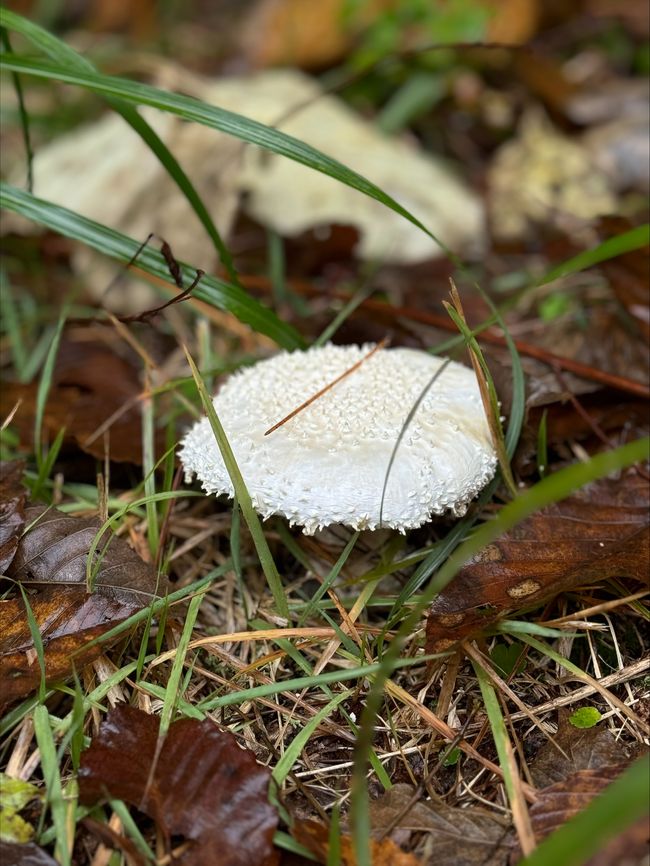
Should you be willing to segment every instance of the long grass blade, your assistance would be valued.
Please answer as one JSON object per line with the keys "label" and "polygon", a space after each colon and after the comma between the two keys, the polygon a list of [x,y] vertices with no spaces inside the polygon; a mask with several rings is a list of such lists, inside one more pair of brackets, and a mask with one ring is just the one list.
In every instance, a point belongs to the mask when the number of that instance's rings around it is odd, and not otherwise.
{"label": "long grass blade", "polygon": [[[241,288],[231,255],[207,209],[191,181],[171,152],[153,129],[134,107],[120,100],[107,98],[109,105],[120,114],[123,118],[144,141],[173,179],[192,207],[214,245],[231,281]],[[81,71],[96,72],[96,68],[88,60],[66,44],[36,24],[8,10],[1,10],[0,16],[6,23],[6,27],[20,33],[56,62],[64,64]],[[31,173],[31,153],[27,129],[25,133],[28,156],[28,166]],[[18,77],[14,74],[20,107],[22,108],[20,85]],[[32,189],[30,173],[28,187],[30,193]]]}
{"label": "long grass blade", "polygon": [[236,498],[253,540],[266,578],[278,611],[288,622],[290,614],[282,583],[270,550],[259,518],[252,504],[251,498],[229,442],[217,414],[212,400],[206,389],[200,374],[186,348],[186,355],[205,411],[207,415],[224,462],[232,482]]}
{"label": "long grass blade", "polygon": [[[17,213],[64,236],[81,242],[103,254],[125,263],[129,262],[140,245],[136,240],[67,209],[38,198],[6,183],[0,181],[0,207]],[[283,322],[269,309],[265,307],[236,286],[206,274],[194,291],[193,296],[217,308],[231,313],[255,330],[268,336],[284,348],[293,349],[303,347],[303,341],[299,334],[289,325]],[[166,281],[170,278],[165,258],[156,250],[146,247],[138,258],[138,267],[155,278]],[[184,280],[190,283],[195,274],[195,269],[181,262],[181,271]]]}
{"label": "long grass blade", "polygon": [[[439,246],[443,245],[422,222],[385,192],[363,176],[311,146],[274,128],[240,115],[183,95],[169,92],[141,83],[122,78],[74,69],[65,64],[40,60],[7,53],[3,58],[3,66],[8,71],[79,86],[109,98],[117,98],[135,105],[145,105],[177,115],[185,120],[199,123],[288,158],[327,175],[380,202],[402,216],[430,237]],[[6,10],[0,14],[0,24],[9,27]]]}

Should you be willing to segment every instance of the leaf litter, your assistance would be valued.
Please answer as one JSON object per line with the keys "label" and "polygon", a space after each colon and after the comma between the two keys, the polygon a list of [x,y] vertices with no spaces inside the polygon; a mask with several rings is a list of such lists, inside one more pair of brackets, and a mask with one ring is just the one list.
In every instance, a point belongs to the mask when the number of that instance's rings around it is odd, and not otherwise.
{"label": "leaf litter", "polygon": [[213,721],[184,718],[172,723],[166,735],[159,738],[159,718],[127,705],[120,705],[107,714],[90,746],[82,755],[78,778],[81,803],[91,805],[110,799],[120,799],[152,818],[163,833],[168,853],[174,848],[173,862],[185,866],[265,866],[276,866],[279,855],[273,845],[273,835],[278,822],[277,809],[268,802],[271,771],[257,763],[252,752],[239,746],[231,733],[221,730]]}
{"label": "leaf litter", "polygon": [[[28,530],[20,539],[12,562],[6,573],[8,579],[22,586],[39,631],[44,653],[45,675],[48,682],[64,679],[100,655],[106,645],[89,644],[165,592],[165,581],[119,537],[105,535],[99,550],[100,561],[92,592],[88,592],[86,566],[89,549],[101,526],[97,519],[68,516],[57,509],[31,504],[25,508],[25,519]],[[37,651],[25,610],[25,601],[19,593],[0,601],[0,679],[3,702],[9,702],[27,695],[39,686],[41,675]]]}
{"label": "leaf litter", "polygon": [[[479,578],[459,585],[467,598],[454,608],[453,584],[442,597],[451,601],[450,616],[437,638],[456,638],[452,627],[456,616],[457,640],[495,628],[502,619],[515,612],[527,621],[522,626],[534,626],[526,611],[552,597],[553,615],[559,606],[565,626],[570,629],[571,611],[595,610],[585,625],[587,640],[577,641],[570,635],[557,638],[557,649],[602,680],[621,675],[613,684],[616,696],[642,715],[644,685],[639,678],[633,688],[625,677],[631,659],[644,651],[638,625],[645,613],[636,593],[626,602],[627,584],[618,572],[637,576],[644,553],[633,549],[635,526],[642,531],[644,524],[635,520],[634,507],[648,504],[629,477],[613,484],[599,503],[600,489],[570,503],[573,510],[562,514],[562,521],[575,529],[586,520],[601,521],[590,535],[561,533],[559,548],[566,553],[563,574],[554,553],[553,515],[541,514],[539,522],[501,539],[498,550],[506,575],[501,579],[497,561],[470,563]],[[515,856],[503,791],[496,773],[482,771],[477,762],[464,757],[437,766],[435,774],[431,770],[431,755],[438,756],[444,743],[431,731],[446,728],[445,737],[469,736],[464,729],[482,730],[475,744],[484,760],[494,759],[494,747],[480,713],[481,699],[461,651],[428,664],[415,664],[395,672],[395,679],[413,701],[408,707],[392,704],[388,696],[377,719],[374,742],[376,772],[369,777],[372,816],[381,828],[373,842],[385,857],[415,858],[440,865],[448,858],[467,857],[470,863],[502,863],[509,849]],[[319,685],[305,690],[298,700],[291,690],[249,700],[244,695],[236,705],[229,702],[236,691],[253,685],[279,689],[283,679],[311,671],[311,664],[320,664],[324,657],[316,635],[295,645],[286,640],[280,644],[260,630],[256,641],[223,640],[239,631],[281,625],[268,603],[248,538],[237,521],[237,511],[228,512],[220,504],[178,501],[165,524],[165,543],[159,552],[159,560],[169,564],[170,576],[185,587],[223,563],[230,551],[237,560],[234,570],[215,580],[202,603],[197,629],[207,636],[217,630],[220,640],[213,646],[202,646],[186,658],[180,710],[183,714],[207,695],[218,702],[224,694],[230,700],[218,710],[220,722],[267,764],[275,765],[279,754],[286,754],[295,732],[311,718],[324,699]],[[501,55],[483,78],[480,59],[472,68],[455,68],[442,103],[407,130],[400,143],[402,152],[442,153],[463,166],[463,173],[469,178],[490,178],[490,156],[506,142],[526,145],[522,157],[526,184],[512,193],[520,209],[522,237],[510,246],[494,244],[477,265],[477,279],[488,284],[499,275],[529,279],[543,268],[591,246],[610,229],[601,222],[590,226],[566,212],[576,202],[576,189],[571,177],[557,189],[557,177],[562,175],[560,160],[548,159],[548,150],[557,153],[560,139],[569,149],[581,177],[593,154],[585,150],[586,139],[572,127],[570,134],[560,136],[558,114],[567,115],[566,94],[550,93],[558,83],[538,77],[538,94],[526,78],[511,75],[517,64]],[[645,422],[631,423],[630,404],[612,403],[612,391],[596,390],[593,382],[613,385],[610,371],[645,383],[645,365],[637,360],[644,357],[638,338],[647,319],[647,299],[641,290],[648,259],[644,250],[630,262],[621,257],[613,262],[624,266],[620,272],[603,268],[550,288],[548,294],[534,298],[532,306],[513,322],[513,333],[531,340],[533,345],[519,340],[523,352],[532,349],[551,384],[548,422],[549,473],[567,461],[584,458],[593,451],[594,424],[587,423],[566,400],[568,390],[577,395],[598,424],[614,442],[635,439]],[[329,658],[329,675],[334,667],[346,668],[358,651],[349,635],[361,634],[369,661],[378,649],[371,636],[385,625],[384,609],[389,608],[411,574],[411,562],[419,563],[433,545],[445,539],[449,526],[438,522],[394,546],[392,540],[379,539],[370,544],[362,536],[341,571],[341,580],[331,583],[321,603],[312,607],[308,625],[322,626],[326,618],[330,627],[338,609],[345,646]],[[302,746],[280,794],[294,827],[317,814],[324,822],[332,808],[342,807],[343,824],[349,792],[349,774],[356,730],[342,713],[343,705],[356,722],[363,705],[367,681],[359,680],[356,697],[342,705],[334,718],[325,719]],[[638,734],[633,723],[619,727],[619,718],[600,703],[603,719],[588,730],[573,729],[564,737],[561,724],[553,746],[520,723],[526,713],[511,713],[509,736],[522,742],[520,772],[539,787],[540,798],[549,786],[563,785],[577,793],[582,773],[620,764],[627,760],[630,740]],[[436,336],[430,324],[412,316],[425,310],[435,313],[441,304],[435,284],[447,282],[449,263],[436,269],[422,261],[419,281],[414,280],[414,271],[400,270],[401,280],[391,279],[383,267],[367,289],[386,294],[382,316],[372,316],[372,300],[357,312],[364,317],[347,321],[336,337],[351,342],[378,339],[391,332],[407,345],[431,346],[448,335]],[[98,193],[92,182],[78,185],[76,173],[72,184],[62,172],[58,180],[89,197],[100,222],[111,224],[114,214],[142,227],[130,233],[140,236],[160,225],[152,225],[152,218],[168,219],[173,230],[162,230],[176,246],[176,234],[181,233],[179,255],[201,264],[201,259],[183,252],[183,244],[192,241],[197,256],[211,255],[193,214],[187,221],[176,206],[163,206],[170,185],[151,161],[158,179],[154,183],[144,169],[139,178],[143,195],[135,202],[126,194],[120,201],[114,194],[115,183],[99,178],[111,196]],[[369,240],[358,231],[347,243],[344,269],[333,267],[329,249],[314,263],[312,238],[323,237],[323,226],[318,224],[304,238],[285,243],[279,237],[271,238],[285,252],[287,270],[310,289],[307,315],[300,326],[307,342],[314,338],[339,310],[340,288],[363,274],[356,270],[351,248]],[[111,399],[113,382],[101,379],[102,362],[95,363],[91,344],[86,344],[93,372],[82,370],[86,358],[78,356],[61,381],[56,378],[51,395],[61,397],[62,413],[57,417],[55,404],[49,401],[46,413],[46,435],[51,439],[65,423],[71,435],[65,446],[78,458],[80,448],[88,447],[88,427],[101,428],[107,419],[102,394]],[[301,610],[320,583],[339,556],[341,539],[318,539],[304,552],[282,525],[267,525],[268,537],[282,574],[292,609]],[[553,673],[552,664],[543,658],[535,670],[517,640],[504,644],[500,638],[484,649],[500,672],[509,677],[511,692],[531,706],[537,705],[540,716],[554,709],[558,688],[568,703],[578,693]],[[202,320],[194,321],[195,308],[164,321],[164,328],[192,344],[194,324],[203,370],[221,369],[222,359],[234,357],[233,365],[265,352],[268,347],[254,334],[236,332],[239,343]],[[272,280],[263,273],[266,245],[272,247],[266,227],[244,220],[232,225],[232,242],[244,275],[241,282],[253,291],[262,290],[292,318],[296,310],[281,297],[282,275],[275,274]],[[168,142],[182,163],[209,172],[208,183],[199,190],[214,216],[223,204],[234,207],[231,180],[241,178],[233,172],[220,187],[221,160],[214,158],[213,140],[193,141],[194,126],[180,123]],[[128,830],[113,820],[104,824],[105,816],[100,809],[79,826],[73,862],[92,859],[95,839],[136,860]],[[121,696],[147,710],[152,732],[144,739],[157,745],[157,714],[165,694],[165,666],[145,667],[137,680],[127,677],[120,684]],[[39,756],[30,739],[31,713],[29,711],[2,744],[15,771],[42,784],[38,763]],[[139,463],[142,434],[139,406],[140,378],[136,369],[123,380],[131,387],[130,396],[113,400],[114,412],[121,412],[131,399],[134,409],[123,436],[127,462]],[[61,774],[75,786],[75,765],[69,766],[66,742],[59,739],[70,719],[71,696],[57,692],[48,702],[55,739],[63,757]],[[167,851],[174,850],[183,858],[201,851],[206,835],[193,825],[191,840],[169,823],[166,831],[154,816]],[[551,109],[553,118],[537,124],[538,142],[525,135],[527,121],[531,92],[521,101],[521,93],[506,93],[509,86],[521,92],[522,84]],[[603,68],[594,63],[595,51],[590,47],[561,65],[564,79],[571,64],[574,73],[599,67],[594,92],[600,92]],[[547,354],[559,351],[568,359],[579,359],[582,378],[566,374],[567,388],[559,381]],[[137,172],[139,163],[127,134],[119,140],[120,151],[103,148],[117,158],[112,161]],[[177,647],[179,622],[172,618],[158,631],[157,653]],[[327,863],[329,827],[321,822],[311,831],[320,861]],[[105,713],[102,705],[93,705],[76,734],[92,735]],[[122,310],[147,306],[131,287],[110,299]],[[525,433],[533,444],[528,465],[535,466],[539,418],[532,410],[527,420]],[[21,446],[29,445],[34,416],[28,393],[22,405],[26,421],[20,430]],[[262,174],[275,164],[249,148],[245,170]],[[190,92],[190,84],[204,85],[214,70],[183,88],[175,63],[168,71],[168,86]],[[403,653],[413,662],[424,647],[421,631],[411,637]],[[150,823],[135,805],[132,817],[153,846],[154,834]],[[508,591],[529,581],[541,583],[540,590],[514,598]],[[132,660],[139,650],[137,641],[120,643],[118,658]],[[57,463],[54,471],[65,472],[65,482],[79,480],[78,467]],[[567,14],[559,11],[555,36],[567,40]],[[547,301],[560,301],[569,299],[568,314],[556,317]],[[502,6],[528,7],[535,20],[545,16],[534,0]],[[174,790],[164,788],[159,800],[152,794],[146,808],[168,803]],[[201,777],[206,760],[211,765],[209,748],[196,757],[194,771]],[[38,600],[44,584],[25,582],[24,587],[30,599]],[[109,160],[87,166],[89,182],[111,164]],[[389,781],[398,783],[384,796],[378,778],[382,766]],[[116,429],[111,425],[110,456],[120,460]],[[162,77],[166,74],[163,63],[153,60],[146,72]],[[252,201],[243,204],[252,211],[263,202],[264,192],[253,192]],[[351,839],[344,831],[341,842],[343,856],[351,858]],[[32,662],[37,654],[26,632],[26,655]],[[93,456],[104,458],[104,442],[96,438]],[[584,7],[596,16],[595,9],[608,4],[587,0]],[[99,270],[90,276],[102,290],[106,282]],[[119,368],[105,355],[108,378]],[[492,607],[473,609],[476,594]],[[501,198],[502,208],[512,208],[512,194]],[[235,163],[242,152],[237,142],[230,152]],[[37,666],[29,689],[36,689],[40,675]],[[100,863],[109,856],[99,848],[94,863]],[[175,816],[183,811],[180,800],[170,807]],[[416,784],[425,779],[416,790],[400,783],[406,779]],[[513,135],[518,117],[522,119],[518,141]],[[551,558],[548,566],[545,553],[533,554],[533,542]],[[629,499],[616,497],[631,483]],[[495,503],[480,513],[479,519],[487,519]],[[553,414],[557,408],[562,416],[556,430]],[[625,211],[634,211],[633,201],[624,199]],[[612,195],[620,196],[619,183],[612,183]],[[192,48],[201,35],[192,29]],[[156,491],[163,480],[161,472],[155,479]],[[617,536],[616,523],[622,523],[623,536]],[[357,575],[368,579],[361,584],[352,582]],[[45,654],[57,647],[45,641]],[[133,793],[142,803],[142,786]],[[430,726],[426,718],[446,721]],[[601,585],[607,574],[612,578],[606,588]],[[80,580],[72,587],[76,593],[83,586]],[[381,259],[388,255],[388,247],[380,249]],[[75,409],[83,403],[86,411],[75,414]],[[571,233],[557,237],[569,224]],[[47,638],[48,621],[40,623]],[[547,717],[539,723],[549,732]],[[101,601],[86,598],[86,603],[99,605]],[[294,214],[279,213],[284,222]],[[344,291],[344,301],[357,290]],[[515,81],[501,82],[504,73]],[[403,555],[405,565],[400,569],[397,562]],[[277,198],[271,197],[271,204],[277,211]],[[543,303],[547,318],[539,318]],[[526,61],[532,51],[519,53]],[[535,154],[536,142],[545,152]],[[20,600],[16,594],[2,602]],[[598,198],[592,212],[601,210]],[[484,318],[483,312],[477,312],[476,322]],[[504,403],[503,414],[508,415],[510,407]],[[215,182],[223,197],[214,194]],[[508,697],[503,694],[504,708],[508,708]],[[202,57],[196,67],[204,71]],[[534,469],[522,477],[529,481]],[[577,577],[582,569],[585,584]],[[611,286],[603,286],[605,274]],[[178,367],[179,377],[188,372]],[[569,244],[568,252],[556,255]],[[368,114],[363,99],[361,111]],[[284,287],[293,292],[293,282]],[[640,670],[638,660],[631,667]],[[94,739],[101,746],[101,734]],[[622,846],[619,857],[628,852]]]}

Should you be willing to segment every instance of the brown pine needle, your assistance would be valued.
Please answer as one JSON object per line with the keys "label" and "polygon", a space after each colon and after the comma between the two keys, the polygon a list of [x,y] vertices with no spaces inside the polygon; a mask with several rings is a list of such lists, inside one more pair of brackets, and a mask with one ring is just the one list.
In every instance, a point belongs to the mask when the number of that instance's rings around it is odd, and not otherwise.
{"label": "brown pine needle", "polygon": [[358,361],[332,381],[293,410],[281,420],[264,432],[265,437],[266,436],[278,429],[322,396],[345,378],[354,372],[374,354],[388,345],[390,341],[389,337],[385,337],[377,345]]}

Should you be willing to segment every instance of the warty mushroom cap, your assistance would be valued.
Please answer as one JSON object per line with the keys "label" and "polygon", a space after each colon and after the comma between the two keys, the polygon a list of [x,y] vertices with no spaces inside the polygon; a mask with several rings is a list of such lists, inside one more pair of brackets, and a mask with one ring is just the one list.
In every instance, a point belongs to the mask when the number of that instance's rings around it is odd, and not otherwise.
{"label": "warty mushroom cap", "polygon": [[[409,413],[444,361],[425,352],[406,348],[382,349],[373,353],[353,372],[273,432],[265,436],[267,430],[366,356],[374,345],[327,345],[302,352],[283,352],[229,376],[213,400],[255,508],[265,518],[278,513],[310,534],[335,523],[358,529],[379,529],[382,492],[392,453]],[[448,511],[460,517],[470,502],[495,474],[496,458],[474,371],[460,364],[450,361],[421,401],[400,442],[389,474],[380,526],[406,531]],[[233,487],[207,417],[200,420],[183,438],[180,455],[188,482],[196,475],[207,493],[234,495]]]}

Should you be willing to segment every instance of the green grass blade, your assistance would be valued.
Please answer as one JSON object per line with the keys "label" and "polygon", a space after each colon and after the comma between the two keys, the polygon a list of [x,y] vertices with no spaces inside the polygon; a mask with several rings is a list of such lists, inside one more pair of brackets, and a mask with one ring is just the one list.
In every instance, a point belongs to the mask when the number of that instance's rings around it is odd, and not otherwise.
{"label": "green grass blade", "polygon": [[534,283],[535,287],[543,286],[560,278],[589,268],[602,262],[650,244],[650,224],[644,224],[604,241],[594,248],[584,251],[546,272],[540,280]]}
{"label": "green grass blade", "polygon": [[[136,105],[145,105],[177,115],[185,120],[199,123],[288,158],[331,177],[383,204],[402,216],[430,237],[439,246],[443,245],[414,215],[369,180],[313,147],[287,134],[246,117],[183,95],[169,92],[141,83],[122,78],[78,70],[62,63],[48,62],[7,53],[2,59],[5,70],[82,87],[109,98],[117,98]],[[6,14],[0,14],[0,23],[8,27]]]}
{"label": "green grass blade", "polygon": [[46,457],[42,452],[42,427],[45,407],[52,381],[53,372],[59,345],[68,309],[64,308],[60,316],[48,351],[38,387],[36,401],[34,428],[34,451],[39,471]]}
{"label": "green grass blade", "polygon": [[64,866],[69,866],[70,860],[66,814],[66,804],[63,794],[58,760],[48,712],[44,705],[40,705],[35,708],[33,717],[35,737],[40,751],[42,769],[46,787],[47,801],[56,833],[57,851],[58,860]]}
{"label": "green grass blade", "polygon": [[[191,181],[173,155],[151,126],[142,118],[134,107],[122,101],[108,98],[108,103],[133,129],[143,140],[158,159],[190,204],[213,243],[230,279],[241,288],[231,255],[208,211]],[[19,15],[3,9],[0,13],[4,26],[22,34],[54,61],[84,72],[97,72],[96,68],[84,57],[47,31]],[[28,155],[28,165],[31,172],[31,154],[27,129],[24,133]],[[19,78],[14,75],[21,109],[21,120],[23,113]],[[32,191],[31,179],[27,188]]]}
{"label": "green grass blade", "polygon": [[[27,177],[27,188],[31,193],[33,190],[33,152],[30,133],[29,116],[26,109],[22,87],[19,75],[13,73],[12,79],[16,95],[21,128],[26,157],[27,169],[26,173]],[[11,52],[12,50],[6,27],[0,27],[0,41],[4,51]]]}
{"label": "green grass blade", "polygon": [[278,786],[282,785],[310,738],[320,723],[332,713],[340,703],[352,694],[352,690],[347,690],[338,694],[315,714],[291,742],[273,770],[272,777]]}
{"label": "green grass blade", "polygon": [[555,863],[564,866],[581,866],[602,849],[606,843],[649,812],[648,781],[650,777],[650,759],[647,755],[637,761],[601,794],[595,797],[586,809],[577,815],[544,840],[531,855],[520,862],[519,866],[548,866]]}
{"label": "green grass blade", "polygon": [[[525,803],[521,804],[521,792],[516,783],[514,774],[516,767],[512,745],[510,741],[496,691],[485,670],[476,660],[472,659],[472,664],[477,677],[494,742],[496,747],[508,799],[513,815],[520,814],[520,820],[526,816],[527,832],[532,836],[532,831],[525,807]],[[515,820],[515,826],[519,826]]]}
{"label": "green grass blade", "polygon": [[42,636],[27,595],[22,584],[17,584],[25,606],[26,616],[31,638],[36,653],[41,675],[38,693],[38,700],[41,705],[45,702],[46,693],[46,673],[45,654]]}
{"label": "green grass blade", "polygon": [[208,585],[191,599],[185,619],[182,632],[173,662],[172,669],[165,690],[165,695],[161,715],[159,733],[159,738],[164,737],[168,732],[180,694],[179,687],[181,677],[189,644],[200,606],[210,585]]}
{"label": "green grass blade", "polygon": [[187,350],[186,355],[205,411],[208,417],[216,441],[233,485],[235,495],[243,516],[247,524],[278,611],[282,617],[289,621],[290,615],[284,589],[259,518],[252,504],[251,498],[236,461],[234,454],[200,374]]}
{"label": "green grass blade", "polygon": [[[0,186],[0,207],[15,212],[64,236],[81,242],[103,254],[124,263],[129,262],[140,245],[136,240],[67,209],[45,201],[17,188],[2,182]],[[291,349],[300,348],[303,344],[302,338],[291,326],[281,321],[272,310],[265,307],[236,286],[206,274],[194,291],[193,296],[217,308],[231,313],[255,330],[268,336],[284,348]],[[138,258],[138,267],[156,278],[169,281],[169,271],[164,257],[156,250],[146,247]],[[194,278],[196,270],[185,264],[181,264],[183,278],[187,284]]]}

